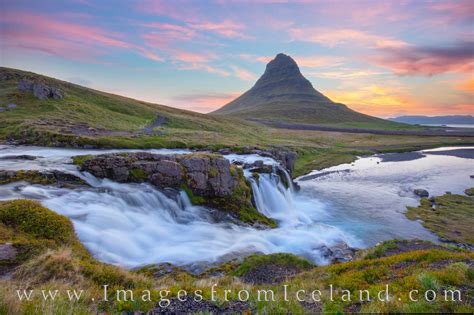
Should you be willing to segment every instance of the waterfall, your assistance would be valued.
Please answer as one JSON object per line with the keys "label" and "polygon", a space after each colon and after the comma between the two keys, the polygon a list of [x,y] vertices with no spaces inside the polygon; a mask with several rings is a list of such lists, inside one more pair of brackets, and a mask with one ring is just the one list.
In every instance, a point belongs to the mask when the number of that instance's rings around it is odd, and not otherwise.
{"label": "waterfall", "polygon": [[[252,176],[247,176],[247,177],[251,184],[253,192],[256,207],[259,212],[267,216],[282,222],[287,221],[292,214],[294,205],[293,204],[293,184],[289,175],[285,169],[274,167],[274,171],[269,174],[264,173],[260,174],[257,179]],[[288,188],[286,188],[277,172],[278,170],[289,177]]]}
{"label": "waterfall", "polygon": [[[43,157],[36,160],[2,163],[3,169],[58,169],[75,174],[89,183],[91,187],[75,188],[63,188],[41,185],[32,185],[20,182],[0,186],[0,200],[26,198],[39,200],[44,206],[71,219],[79,239],[95,257],[102,261],[127,267],[134,267],[155,263],[167,262],[179,265],[214,262],[226,258],[239,256],[257,252],[264,253],[288,252],[304,256],[320,264],[328,263],[316,248],[333,245],[343,241],[354,247],[355,241],[338,228],[317,222],[327,215],[324,204],[295,192],[288,173],[277,167],[275,160],[267,160],[275,166],[272,174],[261,174],[256,180],[248,170],[244,172],[252,185],[254,200],[258,211],[278,221],[278,228],[263,230],[235,223],[222,217],[221,212],[201,206],[192,205],[186,193],[170,194],[146,183],[120,183],[94,177],[90,174],[78,172],[76,167],[70,163],[69,155],[88,154],[88,150],[71,152],[64,149],[35,149],[35,154]],[[256,160],[257,156],[240,156],[235,158]],[[282,175],[291,185],[286,188]]]}

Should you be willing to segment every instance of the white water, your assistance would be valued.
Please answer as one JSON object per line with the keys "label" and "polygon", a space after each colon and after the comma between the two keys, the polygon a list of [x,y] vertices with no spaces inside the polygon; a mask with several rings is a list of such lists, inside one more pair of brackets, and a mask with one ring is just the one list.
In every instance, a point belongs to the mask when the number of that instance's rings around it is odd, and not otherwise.
{"label": "white water", "polygon": [[[231,220],[217,222],[211,209],[191,205],[184,193],[175,201],[148,184],[122,184],[79,173],[69,158],[74,155],[122,151],[75,150],[48,148],[0,146],[0,156],[27,154],[43,157],[33,161],[13,160],[0,160],[0,169],[58,169],[78,175],[85,179],[92,187],[72,190],[53,187],[18,183],[0,186],[0,199],[29,198],[40,200],[45,206],[71,219],[79,238],[98,259],[110,263],[131,267],[152,263],[167,262],[178,264],[193,264],[205,261],[212,262],[234,255],[253,252],[273,253],[278,252],[289,252],[307,257],[319,264],[327,263],[318,250],[322,246],[333,246],[343,241],[354,247],[364,247],[389,238],[418,238],[436,240],[434,236],[423,228],[419,223],[407,220],[402,213],[406,205],[415,205],[417,201],[410,190],[418,184],[440,194],[447,190],[458,192],[472,184],[468,173],[474,170],[473,160],[444,156],[427,156],[420,160],[401,162],[381,162],[378,158],[362,158],[353,165],[343,165],[325,170],[333,173],[310,180],[299,182],[302,188],[298,193],[284,187],[275,174],[262,174],[257,182],[250,176],[258,210],[268,216],[278,220],[280,228],[269,230],[259,230],[234,224]],[[228,155],[227,159],[250,162],[260,159],[269,164],[278,164],[273,160],[252,155]],[[172,150],[147,150],[156,154],[177,152]]]}
{"label": "white water", "polygon": [[[179,200],[173,200],[148,184],[123,184],[104,179],[98,179],[89,174],[82,174],[78,172],[69,157],[74,155],[100,153],[92,150],[73,150],[26,147],[0,147],[0,156],[26,154],[44,157],[34,161],[13,160],[0,160],[0,169],[58,169],[72,173],[82,177],[93,187],[73,190],[46,186],[17,183],[0,186],[0,199],[30,198],[39,200],[47,207],[70,218],[74,224],[78,237],[97,258],[106,262],[131,267],[152,263],[169,262],[176,264],[190,264],[203,261],[212,262],[229,255],[256,252],[268,253],[281,252],[289,252],[305,256],[320,264],[328,263],[320,255],[317,249],[322,246],[331,246],[344,241],[351,246],[362,246],[360,242],[344,233],[338,228],[317,222],[326,212],[322,203],[304,198],[293,199],[292,193],[281,185],[277,176],[266,174],[260,177],[260,186],[253,182],[255,193],[259,198],[259,210],[280,222],[280,228],[270,230],[260,230],[227,222],[215,222],[210,209],[191,205],[185,194],[181,194]],[[255,161],[259,156],[241,156],[229,155],[229,160]],[[154,150],[153,153],[171,153],[171,151]],[[274,160],[264,159],[268,162],[276,164]]]}

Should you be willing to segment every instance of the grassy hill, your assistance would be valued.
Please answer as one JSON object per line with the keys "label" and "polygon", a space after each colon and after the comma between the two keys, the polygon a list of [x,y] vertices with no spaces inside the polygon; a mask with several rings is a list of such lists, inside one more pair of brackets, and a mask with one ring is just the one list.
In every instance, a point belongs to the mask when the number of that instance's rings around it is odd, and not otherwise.
{"label": "grassy hill", "polygon": [[[137,100],[95,90],[41,75],[14,69],[0,68],[0,107],[6,108],[9,103],[17,107],[0,112],[0,143],[11,141],[22,144],[31,144],[49,146],[77,147],[90,146],[101,147],[144,148],[177,147],[218,149],[224,147],[239,151],[244,147],[257,147],[263,149],[271,147],[283,147],[297,152],[299,156],[295,174],[301,175],[310,170],[352,161],[358,155],[369,154],[373,152],[417,150],[423,148],[459,144],[474,144],[473,137],[436,137],[385,135],[380,135],[365,133],[344,133],[331,131],[293,130],[274,128],[239,118],[225,115],[206,115]],[[64,92],[65,98],[40,100],[30,92],[24,93],[18,89],[19,81],[24,78],[37,81],[42,80],[47,84],[58,88]],[[352,122],[353,127],[366,127],[366,122]],[[153,132],[144,132],[151,128]]]}

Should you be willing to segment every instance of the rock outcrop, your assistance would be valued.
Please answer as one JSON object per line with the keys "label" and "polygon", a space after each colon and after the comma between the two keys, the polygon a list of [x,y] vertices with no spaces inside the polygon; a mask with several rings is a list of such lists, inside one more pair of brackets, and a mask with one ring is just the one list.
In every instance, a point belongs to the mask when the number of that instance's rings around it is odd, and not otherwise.
{"label": "rock outcrop", "polygon": [[46,85],[46,84],[43,80],[35,81],[30,80],[26,79],[21,79],[18,84],[18,89],[22,92],[32,92],[35,97],[41,100],[45,100],[50,98],[56,100],[64,98],[64,93],[59,88]]}
{"label": "rock outcrop", "polygon": [[168,188],[185,189],[192,203],[209,206],[220,210],[224,210],[244,222],[255,224],[261,224],[275,226],[275,222],[259,213],[255,208],[252,202],[252,193],[250,185],[245,178],[242,170],[235,165],[231,165],[229,161],[220,155],[203,153],[176,155],[160,155],[144,152],[97,155],[74,160],[81,161],[80,169],[100,178],[107,178],[120,182],[148,182],[160,188]]}
{"label": "rock outcrop", "polygon": [[72,187],[88,185],[87,183],[80,178],[72,174],[65,173],[57,170],[49,171],[27,170],[12,171],[8,171],[0,170],[0,184],[6,184],[19,181],[24,181],[28,182],[32,184],[51,185],[62,187]]}
{"label": "rock outcrop", "polygon": [[428,197],[429,197],[429,192],[427,190],[423,189],[414,189],[414,194],[418,196],[423,198]]}

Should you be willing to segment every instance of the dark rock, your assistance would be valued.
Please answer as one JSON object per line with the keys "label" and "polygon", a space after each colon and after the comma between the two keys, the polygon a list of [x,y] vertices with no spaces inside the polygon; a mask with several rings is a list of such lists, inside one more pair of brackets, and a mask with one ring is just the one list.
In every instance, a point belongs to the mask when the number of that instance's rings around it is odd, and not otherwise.
{"label": "dark rock", "polygon": [[320,252],[323,257],[329,260],[333,263],[345,262],[350,261],[354,259],[356,253],[356,249],[349,247],[346,243],[342,242],[330,247],[326,246],[322,246],[316,249]]}
{"label": "dark rock", "polygon": [[427,190],[423,189],[414,189],[414,194],[418,196],[423,198],[425,197],[429,197],[429,192]]}
{"label": "dark rock", "polygon": [[273,171],[273,166],[271,165],[263,165],[260,167],[254,167],[250,169],[251,172],[260,173],[272,173]]}
{"label": "dark rock", "polygon": [[18,84],[18,89],[22,92],[29,92],[33,91],[33,85],[34,85],[33,81],[26,79],[21,79]]}
{"label": "dark rock", "polygon": [[251,313],[251,309],[248,303],[236,300],[232,300],[222,306],[220,306],[208,300],[200,300],[196,301],[197,298],[192,296],[181,297],[181,301],[176,298],[170,299],[170,304],[165,307],[161,307],[159,303],[157,304],[157,308],[153,309],[148,312],[149,315],[164,314],[194,314],[198,313],[205,314],[234,314]]}
{"label": "dark rock", "polygon": [[7,260],[15,260],[18,254],[18,252],[14,245],[10,243],[6,243],[4,244],[0,244],[0,261]]}
{"label": "dark rock", "polygon": [[49,171],[26,170],[14,171],[6,171],[0,170],[0,184],[5,184],[13,182],[21,181],[25,181],[33,184],[54,185],[60,187],[66,187],[83,186],[88,184],[80,178],[72,174],[62,172],[57,170]]}
{"label": "dark rock", "polygon": [[[174,187],[179,186],[182,180],[183,176],[182,172],[183,172],[182,166],[178,163],[173,161],[161,160],[163,161],[157,161],[155,167],[156,173],[152,174],[150,178],[151,183],[157,186],[165,186]],[[148,169],[146,172],[148,173]]]}
{"label": "dark rock", "polygon": [[48,86],[43,80],[35,81],[37,82],[26,79],[21,79],[18,84],[18,89],[22,92],[26,93],[27,92],[32,92],[35,97],[41,100],[45,100],[51,98],[56,100],[64,98],[64,93],[57,87]]}
{"label": "dark rock", "polygon": [[[120,182],[135,182],[147,181],[160,188],[179,188],[183,186],[189,188],[193,195],[209,198],[230,198],[236,191],[236,187],[242,184],[242,174],[236,171],[227,159],[216,155],[193,154],[177,155],[159,155],[141,152],[122,154],[107,154],[95,156],[86,160],[81,166],[81,170],[89,172],[98,178],[108,178]],[[253,207],[249,197],[247,206]],[[224,207],[235,205],[224,205]]]}
{"label": "dark rock", "polygon": [[37,156],[25,155],[8,155],[6,156],[0,157],[0,160],[34,160],[38,158]]}
{"label": "dark rock", "polygon": [[296,152],[283,150],[274,149],[272,152],[276,159],[282,162],[283,166],[291,173],[294,169],[297,158],[297,154]]}

